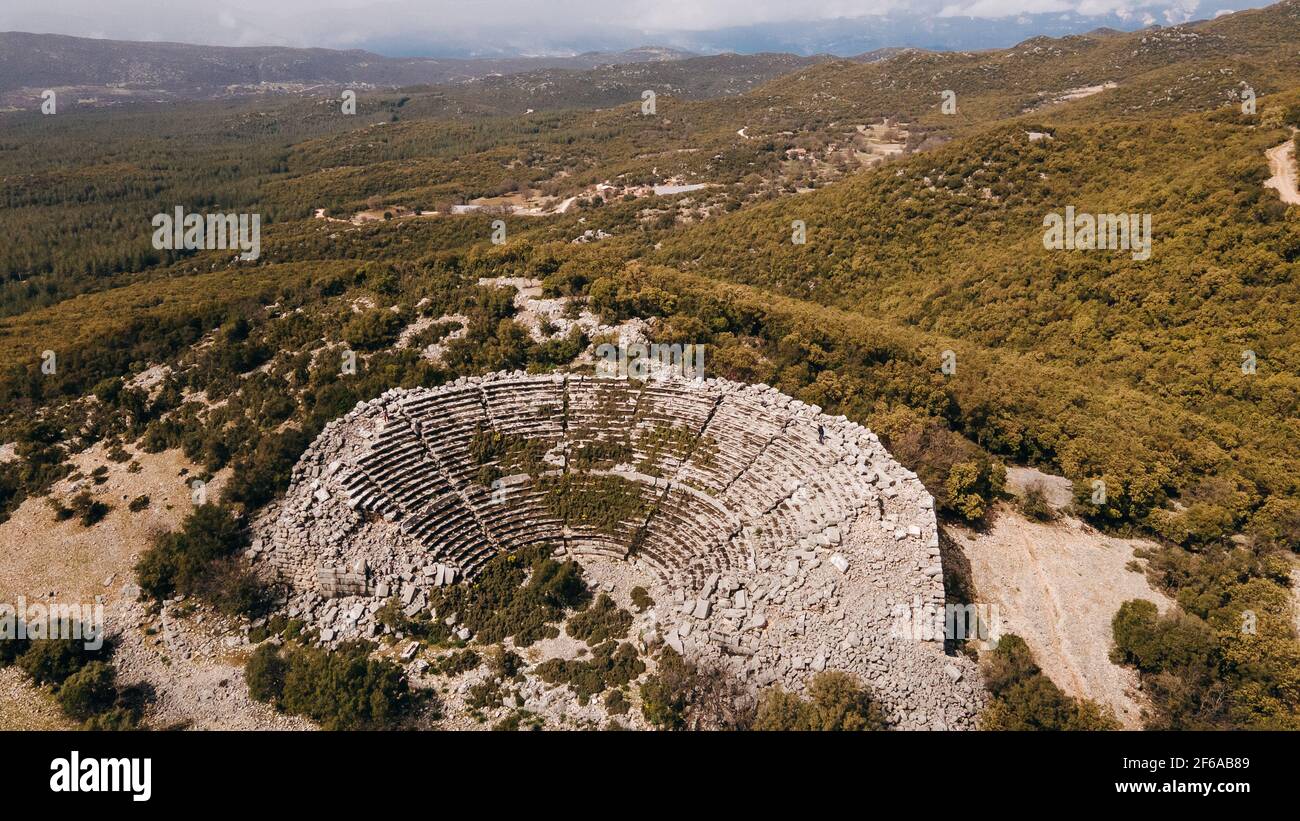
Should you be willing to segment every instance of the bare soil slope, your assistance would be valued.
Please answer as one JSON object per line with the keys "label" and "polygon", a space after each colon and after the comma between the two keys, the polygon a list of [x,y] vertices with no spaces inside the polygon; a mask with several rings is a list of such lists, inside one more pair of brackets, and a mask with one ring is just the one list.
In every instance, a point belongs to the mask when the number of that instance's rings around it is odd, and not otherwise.
{"label": "bare soil slope", "polygon": [[1135,548],[1146,543],[1142,540],[1114,538],[1098,533],[1075,519],[1065,518],[1054,524],[1033,523],[1006,505],[998,508],[996,520],[985,534],[950,526],[946,532],[969,561],[976,602],[997,604],[1002,632],[1019,634],[1029,645],[1045,673],[1066,692],[1110,706],[1125,727],[1139,728],[1141,703],[1135,674],[1110,662],[1111,618],[1125,600],[1140,598],[1155,602],[1163,612],[1172,602],[1151,588],[1143,574],[1127,569]]}

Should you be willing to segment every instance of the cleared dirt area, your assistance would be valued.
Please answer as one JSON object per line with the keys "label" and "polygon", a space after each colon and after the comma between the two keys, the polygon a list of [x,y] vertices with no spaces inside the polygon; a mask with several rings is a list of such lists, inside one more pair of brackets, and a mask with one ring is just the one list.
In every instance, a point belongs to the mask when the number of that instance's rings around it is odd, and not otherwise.
{"label": "cleared dirt area", "polygon": [[21,671],[13,667],[0,668],[0,731],[31,730],[56,730],[71,729],[75,726],[63,716],[52,695],[48,692],[32,685]]}
{"label": "cleared dirt area", "polygon": [[[113,508],[102,521],[85,528],[74,518],[59,522],[46,497],[26,500],[0,528],[0,602],[53,602],[90,606],[98,599],[104,604],[105,632],[119,645],[114,657],[122,683],[147,680],[156,687],[158,698],[148,717],[154,726],[174,724],[219,728],[257,728],[305,725],[275,715],[271,710],[248,699],[240,667],[246,647],[230,647],[193,619],[169,619],[150,614],[144,605],[129,600],[122,590],[134,582],[133,565],[155,534],[175,529],[193,506],[189,481],[200,471],[177,450],[148,455],[128,448],[131,460],[114,463],[98,445],[70,459],[84,478],[59,481],[49,496],[66,504],[82,489]],[[33,686],[17,668],[0,669],[0,729],[54,729],[71,727],[47,690]],[[206,485],[211,498],[217,498],[225,478],[221,473]],[[133,513],[129,508],[131,500],[147,494],[150,505]],[[96,485],[90,474],[101,465],[109,468],[104,482]],[[129,466],[133,460],[140,467],[133,472]]]}
{"label": "cleared dirt area", "polygon": [[1110,662],[1111,618],[1124,601],[1137,598],[1154,601],[1163,613],[1172,603],[1150,587],[1142,573],[1128,569],[1135,548],[1148,543],[1138,539],[1120,539],[1102,535],[1077,520],[1064,518],[1053,524],[1033,523],[1005,504],[1000,506],[989,531],[981,533],[958,527],[947,527],[946,534],[969,561],[974,603],[996,604],[1002,633],[1016,633],[1027,642],[1045,673],[1066,692],[1110,706],[1125,727],[1139,728],[1141,703],[1135,674]]}
{"label": "cleared dirt area", "polygon": [[1072,484],[1069,479],[1049,474],[1030,467],[1008,467],[1006,479],[1006,487],[1009,492],[1019,497],[1023,497],[1029,488],[1036,487],[1042,491],[1047,502],[1055,509],[1059,510],[1068,506],[1072,500]]}
{"label": "cleared dirt area", "polygon": [[[84,479],[59,481],[50,496],[66,504],[82,489],[113,508],[104,519],[91,527],[84,527],[74,518],[59,522],[46,498],[27,499],[0,528],[0,543],[8,546],[0,555],[0,601],[13,601],[19,594],[29,600],[50,597],[64,603],[91,603],[97,595],[111,603],[124,583],[131,581],[133,563],[155,534],[174,529],[193,507],[188,483],[200,470],[176,450],[153,454],[139,453],[127,448],[132,460],[117,463],[107,459],[100,444],[70,459]],[[128,508],[131,501],[143,495],[149,496],[149,507],[134,513]],[[219,475],[207,484],[207,491],[215,500],[225,478]],[[89,475],[100,465],[108,468],[106,481],[96,485]],[[129,471],[130,461],[139,463],[138,473]]]}
{"label": "cleared dirt area", "polygon": [[1297,189],[1297,172],[1294,153],[1295,145],[1293,138],[1265,152],[1273,176],[1264,182],[1264,186],[1276,190],[1284,203],[1300,205],[1300,193]]}

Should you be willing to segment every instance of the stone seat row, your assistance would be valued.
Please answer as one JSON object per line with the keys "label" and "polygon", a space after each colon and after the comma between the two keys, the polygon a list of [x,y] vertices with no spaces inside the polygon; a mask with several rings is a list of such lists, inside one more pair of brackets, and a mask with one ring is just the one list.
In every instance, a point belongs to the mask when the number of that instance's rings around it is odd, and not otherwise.
{"label": "stone seat row", "polygon": [[[544,542],[563,544],[575,553],[626,556],[630,550],[666,572],[699,567],[722,571],[744,567],[757,547],[744,532],[761,532],[761,546],[790,546],[849,515],[873,489],[856,463],[864,458],[844,449],[838,430],[821,429],[803,405],[791,403],[795,411],[766,403],[760,390],[728,395],[654,380],[643,385],[586,376],[468,383],[398,394],[384,407],[385,423],[345,484],[351,501],[401,522],[401,531],[427,545],[435,560],[455,563],[467,577],[502,548]],[[505,478],[502,497],[484,485],[470,447],[476,431],[485,429],[545,442],[557,454],[589,441],[622,438],[663,425],[689,431],[675,447],[663,449],[649,476],[639,476],[640,509],[654,512],[622,521],[603,533],[592,526],[556,520],[534,479],[523,473]],[[638,465],[651,454],[635,447]]]}

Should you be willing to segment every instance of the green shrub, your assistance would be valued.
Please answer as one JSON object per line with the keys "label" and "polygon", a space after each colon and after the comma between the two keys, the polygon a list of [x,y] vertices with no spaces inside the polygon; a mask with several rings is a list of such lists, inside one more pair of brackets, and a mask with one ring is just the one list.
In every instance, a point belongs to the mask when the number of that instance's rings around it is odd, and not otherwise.
{"label": "green shrub", "polygon": [[779,685],[766,691],[760,699],[753,726],[754,730],[781,731],[854,731],[885,729],[883,718],[867,692],[853,676],[843,672],[827,671],[816,675],[809,684],[809,700],[800,699],[796,694],[785,692]]}
{"label": "green shrub", "polygon": [[19,638],[19,627],[16,616],[11,629],[6,623],[0,623],[3,627],[0,631],[0,669],[11,665],[30,648],[30,640],[26,638]]}
{"label": "green shrub", "polygon": [[985,684],[992,697],[979,719],[981,730],[1118,730],[1118,723],[1108,709],[1086,699],[1075,699],[1062,692],[1038,667],[1027,644],[1019,636],[1008,634],[1001,637],[996,646],[980,660]]}
{"label": "green shrub", "polygon": [[1153,604],[1139,600],[1124,602],[1111,623],[1115,642],[1112,659],[1136,668],[1151,704],[1145,726],[1158,729],[1300,729],[1300,646],[1294,624],[1289,562],[1280,556],[1248,550],[1213,547],[1194,553],[1168,546],[1139,553],[1148,560],[1148,575],[1156,588],[1175,598],[1179,606],[1161,617]]}
{"label": "green shrub", "polygon": [[639,484],[617,475],[601,474],[567,473],[560,476],[543,476],[536,484],[543,492],[543,503],[549,514],[567,524],[591,527],[603,533],[617,535],[626,522],[641,522],[650,511],[652,504],[651,500],[643,495]]}
{"label": "green shrub", "polygon": [[343,330],[343,338],[353,350],[369,351],[385,347],[394,341],[406,323],[406,319],[402,314],[383,308],[374,308],[361,314],[346,325]]}
{"label": "green shrub", "polygon": [[113,707],[117,699],[116,672],[112,665],[101,661],[92,661],[67,677],[59,688],[57,696],[60,705],[65,714],[75,719],[84,721]]}
{"label": "green shrub", "polygon": [[102,520],[113,509],[108,505],[98,500],[87,491],[82,491],[72,498],[69,506],[64,506],[56,500],[50,498],[50,503],[55,510],[56,519],[62,521],[76,516],[83,527],[90,527]]}
{"label": "green shrub", "polygon": [[430,594],[432,607],[440,614],[457,614],[460,622],[474,632],[477,641],[483,644],[498,643],[510,636],[517,647],[526,647],[540,639],[560,635],[551,623],[562,619],[567,609],[585,606],[590,600],[590,594],[581,576],[581,567],[574,561],[558,562],[548,557],[552,549],[546,545],[534,545],[509,553],[504,553],[490,560],[471,584],[434,589]]}
{"label": "green shrub", "polygon": [[1046,676],[1038,675],[1011,686],[989,704],[980,719],[980,728],[986,730],[1051,730],[1090,731],[1118,729],[1118,723],[1110,713],[1094,702],[1084,699],[1074,699],[1066,695]]}
{"label": "green shrub", "polygon": [[872,418],[873,428],[879,432],[892,453],[901,463],[915,471],[924,483],[934,493],[938,512],[954,515],[968,521],[979,521],[986,514],[992,501],[1001,494],[1005,481],[1005,467],[978,447],[947,427],[943,420],[902,407]]}
{"label": "green shrub", "polygon": [[643,587],[637,586],[630,590],[631,602],[638,612],[644,612],[654,606],[655,603],[653,599]]}
{"label": "green shrub", "polygon": [[632,615],[618,607],[608,595],[602,593],[587,609],[575,614],[568,619],[566,630],[571,637],[587,641],[588,645],[595,646],[611,639],[625,638],[632,623]]}
{"label": "green shrub", "polygon": [[269,501],[288,487],[293,467],[311,441],[311,436],[295,427],[283,431],[262,436],[251,452],[235,461],[230,481],[225,491],[227,497],[232,501],[241,503],[250,508],[258,507]]}
{"label": "green shrub", "polygon": [[687,660],[670,648],[664,647],[657,656],[657,669],[640,684],[642,714],[652,726],[667,730],[734,730],[748,728],[753,720],[751,700],[746,700],[745,686],[720,668],[702,668]]}
{"label": "green shrub", "polygon": [[1034,660],[1032,652],[1022,638],[1014,634],[1007,634],[999,639],[995,648],[986,655],[981,661],[984,684],[991,694],[997,695],[1014,685],[1028,678],[1038,675],[1042,672]]}
{"label": "green shrub", "polygon": [[1054,521],[1057,517],[1056,512],[1048,501],[1045,490],[1040,483],[1035,482],[1026,487],[1023,498],[1019,501],[1021,512],[1029,519],[1042,522]]}
{"label": "green shrub", "polygon": [[260,579],[242,559],[228,558],[214,561],[202,575],[194,591],[198,596],[221,612],[228,614],[255,617],[265,612],[271,606],[271,595]]}
{"label": "green shrub", "polygon": [[657,659],[658,669],[640,685],[640,691],[643,717],[653,726],[665,730],[686,729],[691,690],[690,682],[696,670],[681,655],[669,648],[664,648]]}
{"label": "green shrub", "polygon": [[138,729],[142,718],[142,710],[118,704],[114,704],[102,712],[92,715],[83,723],[82,728],[89,731],[121,732]]}
{"label": "green shrub", "polygon": [[630,704],[622,690],[613,690],[606,694],[604,701],[604,705],[607,712],[612,715],[624,715],[628,713],[630,709]]}
{"label": "green shrub", "polygon": [[539,730],[544,726],[544,718],[529,711],[520,709],[516,709],[494,725],[492,729],[496,731]]}
{"label": "green shrub", "polygon": [[494,645],[487,650],[486,657],[489,668],[493,675],[504,680],[513,679],[520,674],[524,666],[524,660],[520,655],[509,650],[502,645]]}
{"label": "green shrub", "polygon": [[25,652],[17,657],[16,664],[36,682],[42,684],[60,685],[75,673],[92,662],[105,660],[112,654],[107,643],[96,649],[87,649],[85,640],[74,639],[45,639],[31,640]]}
{"label": "green shrub", "polygon": [[399,596],[391,596],[375,614],[376,621],[387,629],[389,633],[423,641],[433,644],[449,643],[453,640],[451,629],[440,620],[432,618],[428,610],[422,610],[414,615],[408,616]]}
{"label": "green shrub", "polygon": [[580,704],[585,704],[594,696],[611,687],[617,687],[628,683],[640,676],[647,668],[632,645],[611,640],[596,647],[593,651],[590,660],[579,659],[569,660],[554,658],[537,665],[536,674],[550,684],[566,683],[576,693]]}
{"label": "green shrub", "polygon": [[282,698],[289,664],[282,655],[278,646],[271,644],[261,644],[253,653],[245,664],[245,677],[250,695],[254,700],[267,703],[275,704]]}
{"label": "green shrub", "polygon": [[442,675],[455,676],[477,668],[482,660],[478,653],[471,649],[466,649],[453,652],[437,660],[433,667],[434,672]]}
{"label": "green shrub", "polygon": [[228,508],[209,503],[197,508],[185,519],[180,530],[160,535],[136,563],[136,576],[142,590],[150,598],[163,599],[180,594],[200,597],[227,614],[256,615],[264,609],[269,599],[254,574],[235,556],[247,546],[247,536]]}
{"label": "green shrub", "polygon": [[488,679],[471,686],[466,693],[466,704],[472,708],[479,710],[500,706],[504,695],[496,680]]}
{"label": "green shrub", "polygon": [[267,644],[257,650],[246,665],[245,670],[252,697],[269,702],[284,712],[308,717],[328,730],[397,728],[411,719],[417,701],[399,666],[390,661],[370,657],[372,646],[364,641],[343,643],[333,650],[290,644],[279,650]]}

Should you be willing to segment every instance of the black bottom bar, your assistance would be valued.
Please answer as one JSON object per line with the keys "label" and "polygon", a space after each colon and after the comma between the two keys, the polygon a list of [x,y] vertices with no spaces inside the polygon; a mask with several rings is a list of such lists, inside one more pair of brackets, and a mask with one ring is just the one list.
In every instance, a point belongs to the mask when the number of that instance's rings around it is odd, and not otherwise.
{"label": "black bottom bar", "polygon": [[[1259,798],[1276,802],[1291,794],[1295,779],[1289,768],[1295,736],[1272,733],[1136,733],[1068,734],[921,733],[837,734],[485,733],[4,733],[10,751],[4,780],[9,800],[29,799],[42,808],[111,806],[127,814],[194,809],[338,811],[346,807],[385,812],[407,806],[431,809],[528,803],[520,810],[542,812],[559,801],[606,807],[717,808],[733,811],[748,805],[766,813],[785,803],[811,811],[888,796],[922,813],[961,808],[1024,806],[1023,801],[1043,798],[1042,809],[1108,804],[1119,807],[1195,798],[1203,807],[1226,808]],[[144,783],[144,759],[148,759],[148,801],[135,801],[132,787]],[[80,786],[94,786],[90,769],[118,792],[85,792]],[[75,751],[80,779],[74,792],[64,776],[71,768]],[[117,759],[141,759],[132,783],[130,767]]]}

